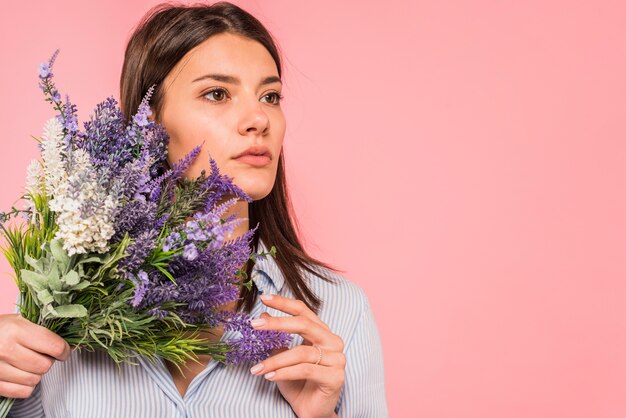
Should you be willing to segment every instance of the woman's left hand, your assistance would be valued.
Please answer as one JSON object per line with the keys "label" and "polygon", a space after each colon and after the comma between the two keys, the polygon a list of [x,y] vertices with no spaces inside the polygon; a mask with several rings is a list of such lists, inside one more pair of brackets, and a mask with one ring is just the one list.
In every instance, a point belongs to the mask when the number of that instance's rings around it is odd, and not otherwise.
{"label": "woman's left hand", "polygon": [[[264,319],[266,324],[258,325],[252,320],[252,325],[255,329],[283,331],[301,335],[304,339],[302,344],[289,349],[285,349],[261,362],[250,370],[252,374],[264,375],[266,379],[276,382],[281,393],[299,418],[336,418],[335,412],[341,389],[344,383],[346,359],[343,353],[344,345],[343,340],[332,332],[326,324],[302,301],[272,294],[272,299],[261,300],[267,306],[294,316],[274,317],[265,312],[257,319]],[[319,358],[319,351],[313,344],[322,349],[322,358],[319,364],[315,364]]]}

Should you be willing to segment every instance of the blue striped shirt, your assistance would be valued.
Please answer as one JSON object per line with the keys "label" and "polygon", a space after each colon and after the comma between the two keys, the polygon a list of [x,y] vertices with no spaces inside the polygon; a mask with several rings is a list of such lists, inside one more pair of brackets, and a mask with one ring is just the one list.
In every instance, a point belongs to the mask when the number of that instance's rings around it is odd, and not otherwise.
{"label": "blue striped shirt", "polygon": [[[193,417],[254,417],[291,418],[296,416],[274,382],[250,373],[250,364],[228,366],[212,360],[191,382],[183,397],[179,392],[170,373],[161,359],[155,365],[143,358],[137,358],[138,365],[122,364],[121,370],[103,351],[73,351],[68,361],[56,361],[38,384],[29,398],[16,400],[8,417],[72,417],[93,418],[106,417],[127,418],[148,417],[152,418]],[[385,388],[382,346],[377,326],[366,295],[361,287],[333,271],[317,266],[311,266],[316,272],[335,279],[339,284],[329,283],[304,270],[305,275],[311,288],[323,302],[319,317],[336,334],[343,339],[346,359],[345,379],[335,411],[340,418],[388,416]],[[260,292],[294,297],[274,259],[269,256],[256,260],[251,277]],[[266,306],[258,298],[251,313],[254,319],[265,311],[274,317],[290,315]],[[220,340],[241,336],[237,331],[226,331]],[[293,333],[291,348],[302,343],[304,338]],[[267,247],[260,240],[259,251],[267,251]]]}

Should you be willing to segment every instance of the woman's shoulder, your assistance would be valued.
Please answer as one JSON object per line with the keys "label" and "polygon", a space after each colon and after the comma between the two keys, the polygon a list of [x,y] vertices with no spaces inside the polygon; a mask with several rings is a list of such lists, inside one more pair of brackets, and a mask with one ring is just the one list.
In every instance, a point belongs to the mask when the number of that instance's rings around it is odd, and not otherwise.
{"label": "woman's shoulder", "polygon": [[307,267],[311,269],[314,273],[304,270],[304,273],[308,283],[319,296],[322,300],[342,302],[346,307],[353,306],[356,308],[361,308],[368,303],[368,298],[366,293],[362,286],[336,271],[326,267],[317,264],[307,263]]}

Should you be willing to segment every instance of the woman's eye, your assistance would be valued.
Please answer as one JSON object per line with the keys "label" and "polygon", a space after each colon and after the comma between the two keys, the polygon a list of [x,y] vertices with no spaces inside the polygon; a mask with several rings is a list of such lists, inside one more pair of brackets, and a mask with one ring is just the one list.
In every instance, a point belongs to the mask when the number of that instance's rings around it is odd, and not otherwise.
{"label": "woman's eye", "polygon": [[[221,88],[217,88],[209,91],[202,96],[208,99],[206,100],[213,101],[222,101],[221,99],[225,97],[226,95],[226,90],[225,90]],[[211,97],[217,100],[213,100],[209,97]]]}
{"label": "woman's eye", "polygon": [[[226,90],[222,88],[216,88],[206,92],[203,96],[206,100],[214,102],[220,102],[229,96],[228,95]],[[276,92],[272,92],[264,96],[264,98],[270,97],[270,104],[278,105],[283,98],[285,97]]]}
{"label": "woman's eye", "polygon": [[270,93],[263,97],[274,97],[275,101],[271,102],[271,104],[276,104],[276,105],[280,103],[283,98],[285,97],[276,92],[271,92],[273,93]]}

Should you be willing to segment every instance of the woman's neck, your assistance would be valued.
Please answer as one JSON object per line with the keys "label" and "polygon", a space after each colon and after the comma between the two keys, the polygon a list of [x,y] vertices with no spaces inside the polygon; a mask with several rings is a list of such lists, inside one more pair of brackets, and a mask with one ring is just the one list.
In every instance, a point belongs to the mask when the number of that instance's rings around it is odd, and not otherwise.
{"label": "woman's neck", "polygon": [[[228,208],[220,218],[225,219],[234,214],[237,215],[237,218],[245,218],[245,221],[241,223],[235,228],[231,234],[227,234],[225,237],[226,240],[233,240],[238,238],[244,234],[249,230],[249,205],[247,201],[243,200],[239,200]],[[229,199],[223,199],[221,203]]]}

